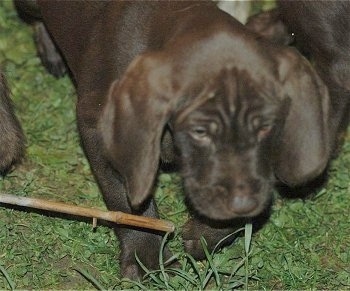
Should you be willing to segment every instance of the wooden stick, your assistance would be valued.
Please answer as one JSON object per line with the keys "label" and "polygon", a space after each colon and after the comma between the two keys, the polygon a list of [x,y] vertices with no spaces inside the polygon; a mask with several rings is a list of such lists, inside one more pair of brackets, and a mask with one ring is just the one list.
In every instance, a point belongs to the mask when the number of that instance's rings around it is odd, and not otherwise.
{"label": "wooden stick", "polygon": [[145,228],[167,232],[173,232],[175,228],[174,224],[168,221],[154,218],[135,215],[125,213],[117,211],[103,211],[98,209],[82,207],[59,202],[50,201],[34,198],[22,197],[0,193],[0,203],[2,203],[40,209],[86,217],[96,218],[120,224]]}

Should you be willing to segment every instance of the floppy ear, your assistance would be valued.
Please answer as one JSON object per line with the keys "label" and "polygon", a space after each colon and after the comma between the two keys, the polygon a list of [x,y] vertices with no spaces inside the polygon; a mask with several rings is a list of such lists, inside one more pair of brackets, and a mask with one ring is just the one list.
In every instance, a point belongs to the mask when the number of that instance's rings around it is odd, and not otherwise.
{"label": "floppy ear", "polygon": [[280,133],[279,143],[276,148],[275,157],[275,174],[280,180],[289,185],[296,185],[304,183],[318,176],[325,169],[330,155],[329,126],[329,99],[328,90],[306,59],[305,59],[295,52],[288,49],[286,54],[283,55],[278,68],[280,80],[282,80],[282,95],[289,99],[290,105],[289,111],[285,121],[284,127]]}
{"label": "floppy ear", "polygon": [[131,206],[136,208],[140,206],[150,193],[152,188],[157,171],[159,162],[161,138],[164,127],[177,101],[170,79],[171,67],[162,54],[142,54],[133,61],[124,74],[120,81],[114,81],[110,88],[108,99],[105,105],[99,124],[106,150],[107,155],[113,166],[124,179]]}

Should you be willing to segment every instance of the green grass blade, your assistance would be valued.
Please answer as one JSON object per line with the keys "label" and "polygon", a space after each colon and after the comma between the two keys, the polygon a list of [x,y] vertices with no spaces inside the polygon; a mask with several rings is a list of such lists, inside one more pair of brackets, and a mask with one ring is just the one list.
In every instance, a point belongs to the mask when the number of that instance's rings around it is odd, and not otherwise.
{"label": "green grass blade", "polygon": [[99,290],[107,290],[107,288],[106,288],[100,283],[92,276],[86,271],[83,269],[76,267],[74,268],[72,268],[80,274]]}
{"label": "green grass blade", "polygon": [[197,283],[196,279],[192,277],[189,273],[184,270],[173,268],[168,268],[167,271],[170,274],[176,275],[182,278],[192,285],[195,286],[197,286],[198,283]]}
{"label": "green grass blade", "polygon": [[219,277],[218,271],[213,261],[213,255],[209,253],[205,239],[202,237],[201,236],[201,241],[202,247],[204,251],[206,258],[209,264],[207,274],[202,286],[204,289],[207,285],[212,275],[214,275],[216,286],[220,286],[221,284],[220,275]]}
{"label": "green grass blade", "polygon": [[249,250],[250,251],[252,236],[252,223],[247,223],[245,226],[245,252],[248,257]]}
{"label": "green grass blade", "polygon": [[[121,278],[121,282],[132,284],[136,287],[137,287],[141,290],[149,290],[149,288],[148,288],[138,281],[135,281],[127,278],[123,278],[122,280]],[[119,288],[119,285],[112,287],[112,290],[119,290],[116,288]]]}
{"label": "green grass blade", "polygon": [[212,254],[216,252],[220,247],[224,241],[225,241],[232,236],[236,235],[237,234],[245,229],[243,226],[242,228],[240,228],[229,234],[220,240],[215,246],[212,252]]}
{"label": "green grass blade", "polygon": [[16,288],[15,284],[12,280],[5,268],[1,265],[0,266],[0,272],[2,273],[10,287],[11,290],[14,290]]}
{"label": "green grass blade", "polygon": [[[197,262],[190,254],[186,253],[185,255],[189,260],[189,262],[198,278],[199,282],[196,283],[198,284],[197,285],[197,286],[201,286],[200,283],[198,283],[203,281],[203,280],[201,272],[197,264]],[[200,290],[202,290],[201,288]]]}
{"label": "green grass blade", "polygon": [[150,271],[141,261],[138,257],[136,253],[135,254],[135,258],[137,262],[142,269],[145,273],[145,274],[144,278],[150,277],[156,284],[161,285],[162,285],[162,280],[161,280],[155,275],[155,271]]}
{"label": "green grass blade", "polygon": [[244,236],[245,254],[245,290],[248,290],[249,274],[249,254],[251,246],[252,234],[252,223],[246,223],[245,228],[245,238]]}
{"label": "green grass blade", "polygon": [[165,271],[164,262],[163,254],[164,254],[165,245],[167,241],[168,237],[170,233],[166,233],[162,241],[159,253],[159,263],[160,269],[166,289],[169,289],[168,276]]}

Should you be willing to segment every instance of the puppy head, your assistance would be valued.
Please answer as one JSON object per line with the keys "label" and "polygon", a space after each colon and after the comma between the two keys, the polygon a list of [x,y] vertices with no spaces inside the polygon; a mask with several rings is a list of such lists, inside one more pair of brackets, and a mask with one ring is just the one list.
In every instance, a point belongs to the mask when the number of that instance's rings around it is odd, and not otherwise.
{"label": "puppy head", "polygon": [[[288,49],[260,48],[255,42],[237,46],[237,39],[224,39],[221,43],[225,49],[221,54],[213,49],[221,49],[215,41],[213,47],[204,46],[201,52],[197,46],[184,57],[174,51],[149,53],[139,56],[129,67],[122,78],[111,86],[108,100],[99,124],[106,148],[106,154],[112,165],[124,179],[131,205],[137,208],[150,194],[158,168],[161,137],[166,123],[171,122],[180,159],[186,194],[194,208],[203,215],[213,219],[230,219],[241,216],[253,216],[261,212],[269,199],[270,186],[275,176],[284,182],[293,185],[302,183],[316,176],[324,169],[329,156],[328,141],[328,96],[327,91],[309,64],[296,53]],[[210,65],[203,65],[203,60],[210,60]]]}
{"label": "puppy head", "polygon": [[239,71],[232,69],[224,69],[219,76],[206,86],[203,91],[199,93],[196,101],[178,111],[173,122],[173,128],[175,145],[181,161],[185,190],[190,204],[202,215],[218,220],[229,219],[241,216],[255,216],[263,210],[270,199],[271,186],[273,179],[273,170],[270,157],[273,139],[283,125],[283,119],[289,108],[289,102],[272,96],[261,84],[254,82],[247,71]]}

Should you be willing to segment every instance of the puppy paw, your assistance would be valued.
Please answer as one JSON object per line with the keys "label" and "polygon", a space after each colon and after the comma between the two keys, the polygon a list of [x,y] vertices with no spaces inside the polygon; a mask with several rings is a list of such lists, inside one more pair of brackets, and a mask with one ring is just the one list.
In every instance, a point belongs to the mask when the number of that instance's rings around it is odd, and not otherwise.
{"label": "puppy paw", "polygon": [[197,220],[193,219],[190,219],[185,225],[183,229],[183,234],[182,234],[185,251],[188,253],[197,260],[205,259],[205,255],[201,241],[201,237],[203,236],[203,232],[200,231],[200,224]]}
{"label": "puppy paw", "polygon": [[[224,238],[235,230],[238,226],[233,225],[228,227],[227,226],[219,225],[212,226],[193,218],[188,221],[185,225],[183,229],[183,239],[185,251],[193,257],[198,260],[205,259],[205,254],[201,240],[201,238],[205,238],[206,246],[209,252],[213,251],[217,244]],[[234,240],[235,235],[224,240],[220,245],[220,247],[226,245]]]}
{"label": "puppy paw", "polygon": [[131,280],[137,280],[141,278],[142,278],[143,272],[144,271],[141,271],[140,267],[137,263],[133,262],[122,262],[121,267],[121,274],[123,278],[127,278]]}
{"label": "puppy paw", "polygon": [[[141,278],[145,273],[143,266],[149,271],[156,270],[160,268],[159,263],[159,255],[161,248],[162,238],[161,236],[147,233],[137,232],[130,231],[126,239],[122,238],[120,262],[121,266],[121,272],[122,276],[129,279],[134,280]],[[171,253],[166,247],[163,251],[164,262],[170,257]],[[140,265],[138,261],[138,259],[140,261]]]}

